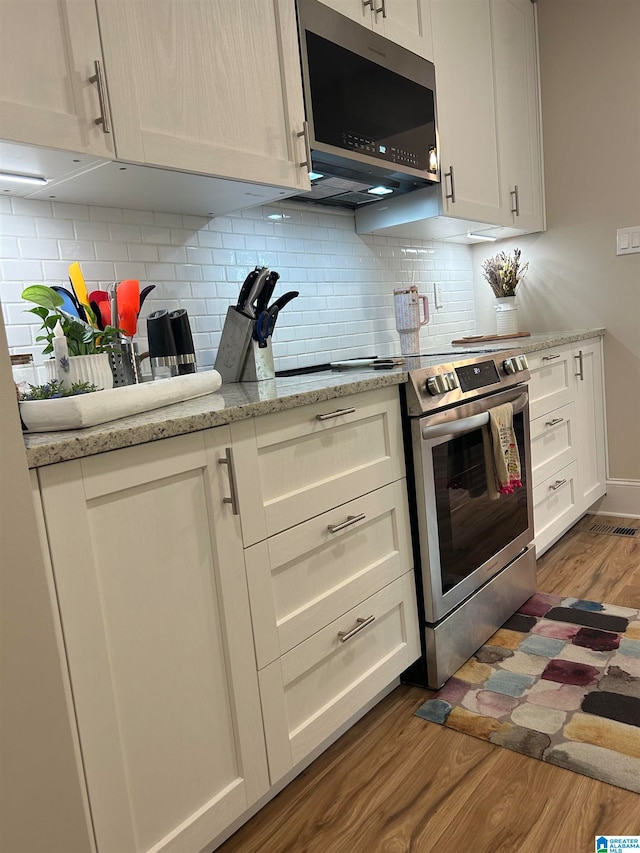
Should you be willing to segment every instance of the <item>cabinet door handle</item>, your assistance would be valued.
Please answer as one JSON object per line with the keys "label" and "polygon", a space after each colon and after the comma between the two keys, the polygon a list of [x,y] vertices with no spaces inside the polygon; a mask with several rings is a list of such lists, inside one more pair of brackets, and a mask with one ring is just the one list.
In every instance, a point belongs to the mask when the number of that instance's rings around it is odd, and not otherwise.
{"label": "cabinet door handle", "polygon": [[545,425],[550,427],[558,424],[564,421],[564,418],[555,418],[550,421],[545,422]]}
{"label": "cabinet door handle", "polygon": [[382,13],[383,18],[387,18],[386,9],[386,0],[381,0],[381,4],[380,8],[377,8],[373,7],[373,10],[376,15],[376,16],[381,13]]}
{"label": "cabinet door handle", "polygon": [[556,480],[554,484],[549,486],[549,489],[554,491],[558,489],[567,482],[567,479],[563,479],[561,480]]}
{"label": "cabinet door handle", "polygon": [[350,632],[338,632],[338,637],[341,643],[346,642],[370,624],[375,620],[375,615],[372,615],[366,618],[356,618],[357,625]]}
{"label": "cabinet door handle", "polygon": [[351,406],[350,408],[340,409],[330,413],[316,415],[316,421],[323,421],[334,418],[353,413],[357,410]]}
{"label": "cabinet door handle", "polygon": [[101,64],[99,60],[94,61],[95,74],[89,78],[89,82],[96,83],[97,87],[101,115],[94,120],[96,125],[102,125],[103,132],[107,134],[111,133],[108,109],[108,105],[105,82]]}
{"label": "cabinet door handle", "polygon": [[308,121],[303,121],[303,130],[297,134],[297,137],[304,137],[305,156],[305,160],[299,163],[299,167],[306,167],[310,173],[312,169],[312,163],[309,130]]}
{"label": "cabinet door handle", "polygon": [[514,189],[510,191],[512,202],[511,213],[516,216],[520,216],[519,205],[519,190],[517,185],[514,185]]}
{"label": "cabinet door handle", "polygon": [[354,516],[348,516],[346,521],[336,525],[328,525],[327,530],[333,534],[345,529],[356,523],[365,519],[367,514],[362,513]]}
{"label": "cabinet door handle", "polygon": [[227,447],[225,450],[225,457],[218,460],[220,465],[226,465],[228,469],[229,475],[230,497],[223,497],[223,503],[231,504],[232,514],[235,515],[239,515],[239,509],[237,497],[237,487],[235,477],[235,472],[233,462],[233,452],[231,447]]}
{"label": "cabinet door handle", "polygon": [[[453,166],[450,166],[449,172],[445,172],[445,183],[448,176],[450,179],[450,183],[451,193],[445,195],[445,198],[451,200],[452,205],[456,201],[455,196],[454,174],[454,170]],[[446,188],[446,182],[445,184],[445,190]]]}
{"label": "cabinet door handle", "polygon": [[551,355],[545,356],[542,357],[542,361],[549,361],[557,359],[561,357],[559,354],[555,354]]}
{"label": "cabinet door handle", "polygon": [[574,358],[578,359],[579,368],[577,373],[575,375],[582,381],[584,381],[583,358],[583,353],[581,349],[576,357],[575,355]]}

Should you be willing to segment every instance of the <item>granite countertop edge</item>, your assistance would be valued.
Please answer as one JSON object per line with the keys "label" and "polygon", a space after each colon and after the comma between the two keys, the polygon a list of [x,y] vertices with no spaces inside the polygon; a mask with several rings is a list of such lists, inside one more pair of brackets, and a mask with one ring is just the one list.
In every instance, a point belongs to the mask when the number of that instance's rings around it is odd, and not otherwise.
{"label": "granite countertop edge", "polygon": [[[224,385],[216,393],[84,429],[36,433],[26,433],[24,437],[28,466],[36,468],[223,425],[240,420],[272,413],[379,388],[404,384],[408,378],[404,368],[386,371],[334,371],[258,382]],[[568,344],[604,335],[605,329],[588,329],[575,331],[535,334],[530,337],[501,342],[500,349],[521,348],[525,353]],[[460,351],[482,350],[487,344],[479,342]]]}

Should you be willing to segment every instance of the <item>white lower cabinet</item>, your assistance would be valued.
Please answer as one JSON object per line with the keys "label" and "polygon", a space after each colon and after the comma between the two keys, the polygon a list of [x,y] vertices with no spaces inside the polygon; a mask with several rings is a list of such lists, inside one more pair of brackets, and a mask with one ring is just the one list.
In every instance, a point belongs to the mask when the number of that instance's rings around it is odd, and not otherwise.
{"label": "white lower cabinet", "polygon": [[540,556],[606,492],[603,364],[602,359],[602,342],[598,337],[529,354],[527,358],[531,375],[530,386],[531,451],[534,498],[534,523],[536,552]]}
{"label": "white lower cabinet", "polygon": [[92,821],[98,853],[197,853],[268,790],[268,776],[239,523],[225,499],[229,494],[228,476],[218,463],[230,441],[228,426],[107,453],[39,469],[39,481],[67,657]]}
{"label": "white lower cabinet", "polygon": [[388,685],[420,655],[415,584],[412,570],[359,604],[260,671],[259,676],[271,780],[273,784],[299,762]]}
{"label": "white lower cabinet", "polygon": [[420,646],[398,392],[396,388],[382,388],[233,424],[234,468],[242,525],[270,778],[273,785],[326,741],[420,656]]}
{"label": "white lower cabinet", "polygon": [[419,656],[420,648],[397,388],[386,388],[198,432],[40,468],[35,502],[42,521],[40,530],[64,644],[59,657],[72,694],[71,727],[78,740],[74,764],[88,805],[84,834],[95,839],[94,853],[199,853],[221,839],[286,774],[338,735]]}

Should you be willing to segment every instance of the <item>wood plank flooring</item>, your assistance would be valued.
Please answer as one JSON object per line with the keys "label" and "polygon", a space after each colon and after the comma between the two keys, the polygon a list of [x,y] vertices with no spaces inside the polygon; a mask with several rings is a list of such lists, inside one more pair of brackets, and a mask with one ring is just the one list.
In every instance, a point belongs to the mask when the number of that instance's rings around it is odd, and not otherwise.
{"label": "wood plank flooring", "polygon": [[[456,853],[593,853],[595,835],[640,835],[640,796],[421,720],[413,714],[431,693],[402,684],[363,718],[219,849],[223,853],[426,853],[435,849]],[[587,532],[591,522],[640,527],[640,521],[586,516],[538,561],[538,587],[541,591],[599,600],[624,606],[640,607],[640,536],[629,538]]]}

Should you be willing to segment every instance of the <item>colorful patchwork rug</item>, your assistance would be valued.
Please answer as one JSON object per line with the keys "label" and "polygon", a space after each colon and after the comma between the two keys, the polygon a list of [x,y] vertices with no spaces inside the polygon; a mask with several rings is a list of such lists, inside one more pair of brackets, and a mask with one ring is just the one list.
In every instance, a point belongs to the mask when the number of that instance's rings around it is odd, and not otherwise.
{"label": "colorful patchwork rug", "polygon": [[529,599],[447,683],[415,712],[422,718],[640,794],[640,610],[540,593]]}

